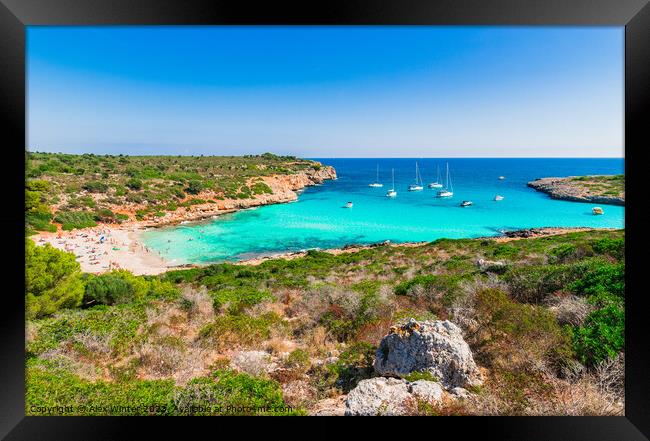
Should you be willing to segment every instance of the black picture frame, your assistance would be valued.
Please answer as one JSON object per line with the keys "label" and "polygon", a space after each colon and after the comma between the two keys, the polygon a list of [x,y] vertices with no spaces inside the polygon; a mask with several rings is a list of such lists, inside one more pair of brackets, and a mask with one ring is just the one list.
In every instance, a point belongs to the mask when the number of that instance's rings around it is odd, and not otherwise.
{"label": "black picture frame", "polygon": [[25,25],[164,25],[174,24],[229,25],[240,24],[437,25],[604,25],[625,26],[625,171],[628,184],[626,191],[626,408],[624,417],[440,417],[432,421],[426,418],[394,421],[387,425],[375,419],[338,419],[325,421],[306,419],[312,430],[296,433],[306,437],[318,432],[325,434],[343,420],[366,426],[364,436],[371,436],[372,427],[382,436],[389,425],[410,430],[422,429],[424,434],[440,437],[444,430],[462,434],[473,428],[482,438],[506,440],[643,440],[650,436],[650,346],[645,338],[645,295],[643,251],[649,249],[644,227],[648,225],[648,202],[643,199],[648,163],[644,161],[644,148],[650,148],[647,117],[650,76],[650,7],[647,0],[521,0],[369,1],[351,0],[283,5],[273,2],[254,4],[242,1],[166,0],[0,0],[0,102],[3,142],[5,197],[0,221],[6,245],[4,269],[3,299],[0,323],[2,339],[0,365],[0,437],[7,439],[134,439],[136,428],[152,439],[155,432],[171,435],[175,427],[187,436],[189,429],[207,429],[210,437],[227,433],[220,428],[230,424],[244,433],[230,432],[229,436],[238,436],[256,429],[262,434],[289,434],[296,426],[296,420],[274,419],[255,424],[242,424],[241,420],[204,418],[196,419],[107,417],[26,417],[24,378],[24,297],[23,261],[18,255],[24,256],[23,219],[24,152],[17,147],[25,144]]}

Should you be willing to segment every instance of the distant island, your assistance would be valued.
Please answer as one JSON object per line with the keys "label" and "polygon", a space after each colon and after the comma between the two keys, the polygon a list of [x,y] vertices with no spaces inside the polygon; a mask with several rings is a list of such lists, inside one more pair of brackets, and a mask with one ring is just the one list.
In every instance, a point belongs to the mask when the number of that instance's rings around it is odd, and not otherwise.
{"label": "distant island", "polygon": [[551,177],[541,178],[528,183],[527,185],[539,191],[549,194],[551,198],[579,202],[590,202],[602,204],[620,205],[625,206],[625,177],[622,175],[602,175],[558,177]]}

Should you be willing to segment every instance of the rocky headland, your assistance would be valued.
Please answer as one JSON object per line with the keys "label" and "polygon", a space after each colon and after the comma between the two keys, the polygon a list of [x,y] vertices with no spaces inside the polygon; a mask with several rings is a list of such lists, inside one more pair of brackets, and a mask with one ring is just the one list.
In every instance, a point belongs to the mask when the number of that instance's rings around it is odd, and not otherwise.
{"label": "rocky headland", "polygon": [[625,182],[624,175],[593,175],[591,176],[547,177],[534,180],[528,183],[527,185],[537,190],[548,194],[551,198],[555,199],[579,202],[586,202],[602,204],[618,205],[625,206]]}

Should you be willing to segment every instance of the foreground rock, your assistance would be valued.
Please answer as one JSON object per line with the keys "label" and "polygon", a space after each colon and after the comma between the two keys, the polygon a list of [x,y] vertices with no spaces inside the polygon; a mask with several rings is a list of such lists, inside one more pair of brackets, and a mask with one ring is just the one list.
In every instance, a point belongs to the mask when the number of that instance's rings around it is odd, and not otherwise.
{"label": "foreground rock", "polygon": [[404,415],[408,413],[408,409],[413,407],[416,403],[409,389],[407,381],[402,379],[379,377],[360,381],[356,388],[347,395],[345,415],[361,415],[365,416],[374,415]]}
{"label": "foreground rock", "polygon": [[624,177],[619,175],[609,176],[596,175],[592,176],[572,176],[560,178],[556,177],[541,178],[528,183],[527,185],[539,191],[549,194],[551,198],[579,202],[588,202],[602,204],[621,205],[625,205]]}
{"label": "foreground rock", "polygon": [[460,328],[448,321],[427,321],[420,323],[412,319],[404,325],[391,328],[390,334],[383,338],[376,353],[374,368],[378,374],[385,376],[403,377],[412,372],[428,372],[440,380],[441,384],[447,389],[458,387],[476,386],[482,384],[482,377],[473,359],[471,351],[468,345],[464,340]]}
{"label": "foreground rock", "polygon": [[418,403],[436,404],[441,402],[445,391],[437,382],[422,380],[410,382],[403,379],[380,377],[359,381],[359,385],[348,394],[346,402],[345,415],[352,416],[364,416],[383,415],[390,416],[411,414],[417,411]]}

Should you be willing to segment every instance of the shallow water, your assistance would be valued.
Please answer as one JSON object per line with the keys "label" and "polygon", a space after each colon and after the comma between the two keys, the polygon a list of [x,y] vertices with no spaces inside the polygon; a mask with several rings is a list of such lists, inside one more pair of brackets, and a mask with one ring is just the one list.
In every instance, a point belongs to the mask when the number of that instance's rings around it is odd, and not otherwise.
{"label": "shallow water", "polygon": [[[603,205],[605,215],[595,216],[590,212],[594,204],[555,200],[526,186],[527,182],[539,177],[623,173],[624,159],[469,159],[465,158],[439,159],[417,159],[426,189],[418,192],[407,192],[407,186],[415,181],[415,159],[317,159],[336,168],[339,179],[305,189],[297,202],[266,206],[225,215],[206,222],[149,230],[142,234],[146,245],[174,263],[200,263],[247,259],[263,255],[314,248],[334,248],[353,243],[428,241],[440,238],[463,238],[496,235],[503,230],[548,226],[569,227],[609,227],[622,228],[624,224],[624,207]],[[450,167],[454,196],[447,199],[435,198],[436,190],[426,188],[426,184],[435,180],[438,164],[442,175],[447,161]],[[385,193],[391,186],[391,168],[395,168],[395,188],[399,195],[393,199],[386,198]],[[367,185],[375,180],[377,163],[380,168],[380,180],[384,188],[372,188]],[[459,206],[462,200],[472,200],[474,205],[464,208]],[[503,201],[493,201],[495,194],[504,196]],[[353,202],[353,208],[343,208],[348,200]],[[501,174],[507,179],[498,180]]]}

